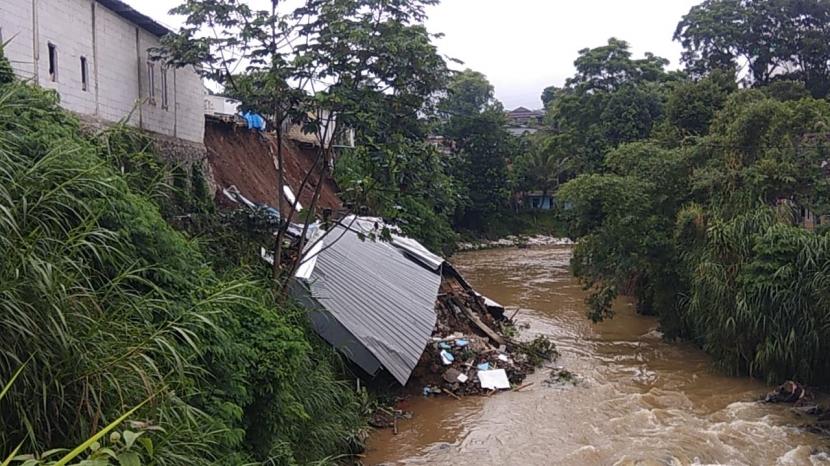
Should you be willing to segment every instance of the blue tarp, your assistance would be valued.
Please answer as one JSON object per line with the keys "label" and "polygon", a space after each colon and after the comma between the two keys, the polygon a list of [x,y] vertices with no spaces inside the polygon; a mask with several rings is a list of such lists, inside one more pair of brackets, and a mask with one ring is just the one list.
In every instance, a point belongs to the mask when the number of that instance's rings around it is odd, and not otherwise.
{"label": "blue tarp", "polygon": [[242,115],[246,121],[249,129],[254,129],[262,131],[266,130],[266,123],[264,119],[261,115],[255,113],[247,112]]}

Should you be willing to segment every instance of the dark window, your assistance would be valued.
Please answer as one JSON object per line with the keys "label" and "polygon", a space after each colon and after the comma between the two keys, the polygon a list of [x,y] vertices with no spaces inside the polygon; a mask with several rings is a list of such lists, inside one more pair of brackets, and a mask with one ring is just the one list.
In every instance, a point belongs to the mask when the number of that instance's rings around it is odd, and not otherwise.
{"label": "dark window", "polygon": [[167,110],[169,102],[168,99],[168,71],[167,67],[163,66],[161,68],[161,105],[163,109]]}
{"label": "dark window", "polygon": [[88,65],[86,57],[81,56],[80,59],[81,71],[81,75],[82,91],[89,91],[88,70]]}
{"label": "dark window", "polygon": [[147,62],[148,87],[148,94],[150,104],[155,104],[155,64],[151,62]]}
{"label": "dark window", "polygon": [[54,82],[58,81],[58,56],[56,44],[48,43],[49,72],[50,80]]}

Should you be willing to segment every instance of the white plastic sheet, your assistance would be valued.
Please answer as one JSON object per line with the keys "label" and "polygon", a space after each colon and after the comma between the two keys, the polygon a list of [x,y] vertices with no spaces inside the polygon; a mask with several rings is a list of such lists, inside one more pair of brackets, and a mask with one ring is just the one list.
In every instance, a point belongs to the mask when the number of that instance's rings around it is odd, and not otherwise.
{"label": "white plastic sheet", "polygon": [[479,371],[477,375],[479,379],[481,387],[485,389],[510,389],[510,383],[504,369],[494,369],[496,370]]}

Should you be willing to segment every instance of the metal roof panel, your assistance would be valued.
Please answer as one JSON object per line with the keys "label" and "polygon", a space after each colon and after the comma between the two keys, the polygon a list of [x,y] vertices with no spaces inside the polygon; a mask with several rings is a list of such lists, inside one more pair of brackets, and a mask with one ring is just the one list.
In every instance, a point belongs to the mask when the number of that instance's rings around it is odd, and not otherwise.
{"label": "metal roof panel", "polygon": [[336,225],[326,239],[326,246],[318,256],[314,269],[307,283],[311,296],[361,342],[401,384],[405,384],[429,341],[436,322],[434,307],[441,281],[440,273],[428,269],[388,242],[360,238],[357,233]]}

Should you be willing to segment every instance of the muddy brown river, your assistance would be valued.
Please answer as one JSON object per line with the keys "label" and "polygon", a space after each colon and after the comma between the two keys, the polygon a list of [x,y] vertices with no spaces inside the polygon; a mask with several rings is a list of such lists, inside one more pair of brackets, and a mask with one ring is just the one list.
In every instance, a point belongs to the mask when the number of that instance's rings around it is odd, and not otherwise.
{"label": "muddy brown river", "polygon": [[655,319],[636,315],[627,303],[619,303],[616,318],[596,325],[586,319],[583,291],[567,270],[571,251],[566,246],[524,250],[508,249],[465,253],[454,257],[454,262],[478,290],[504,305],[521,307],[517,321],[531,325],[522,335],[547,334],[555,341],[562,356],[555,363],[577,374],[577,384],[549,386],[543,383],[551,370],[542,368],[526,380],[535,384],[521,391],[461,399],[413,397],[405,408],[414,413],[411,420],[400,421],[398,436],[386,429],[372,435],[364,464],[445,465],[830,465],[830,440],[801,428],[811,419],[798,416],[789,406],[755,403],[768,387],[755,380],[720,375],[704,353],[690,345],[662,341]]}

